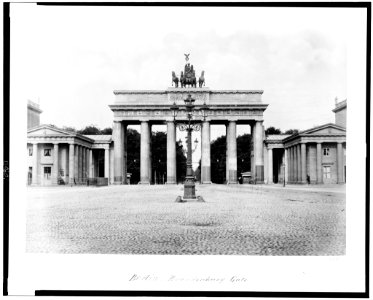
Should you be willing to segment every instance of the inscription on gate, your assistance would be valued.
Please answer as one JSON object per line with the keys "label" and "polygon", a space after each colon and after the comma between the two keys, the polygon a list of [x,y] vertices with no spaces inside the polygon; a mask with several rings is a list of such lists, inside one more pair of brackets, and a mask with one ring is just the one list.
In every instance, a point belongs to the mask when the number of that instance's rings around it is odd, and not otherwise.
{"label": "inscription on gate", "polygon": [[195,100],[200,101],[207,101],[208,99],[208,94],[206,93],[193,93],[187,92],[189,93],[170,93],[168,94],[169,98],[170,101],[174,102],[183,101],[187,98],[188,94],[192,94],[192,96]]}

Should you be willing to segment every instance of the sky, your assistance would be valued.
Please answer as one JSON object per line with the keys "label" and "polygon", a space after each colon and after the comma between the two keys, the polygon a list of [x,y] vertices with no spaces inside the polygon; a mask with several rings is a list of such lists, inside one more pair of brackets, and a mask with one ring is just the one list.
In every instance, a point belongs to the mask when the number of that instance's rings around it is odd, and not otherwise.
{"label": "sky", "polygon": [[[197,75],[205,71],[206,88],[215,89],[244,89],[263,90],[262,101],[270,105],[264,113],[264,127],[274,126],[284,131],[291,128],[304,129],[334,121],[333,110],[336,96],[341,101],[347,98],[347,62],[348,38],[352,33],[351,10],[340,8],[281,8],[143,7],[100,7],[38,6],[32,3],[11,3],[11,101],[33,101],[39,103],[42,110],[41,123],[62,126],[70,126],[80,129],[92,124],[102,128],[112,126],[113,114],[107,105],[114,102],[113,89],[149,89],[164,90],[171,86],[171,71],[179,73],[185,64],[184,53],[190,53],[190,62],[194,65]],[[223,126],[212,126],[212,140],[225,133]],[[245,133],[249,129],[238,127],[238,134]],[[154,129],[166,130],[165,126]]]}

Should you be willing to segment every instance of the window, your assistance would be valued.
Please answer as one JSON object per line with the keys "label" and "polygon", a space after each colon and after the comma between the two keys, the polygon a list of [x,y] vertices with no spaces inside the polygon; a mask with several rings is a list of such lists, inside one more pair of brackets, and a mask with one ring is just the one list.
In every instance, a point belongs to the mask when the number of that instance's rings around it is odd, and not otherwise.
{"label": "window", "polygon": [[44,156],[51,156],[51,149],[44,149]]}
{"label": "window", "polygon": [[33,154],[33,148],[28,148],[29,157],[30,156],[34,155]]}
{"label": "window", "polygon": [[49,179],[50,179],[51,175],[51,167],[44,167],[44,178]]}
{"label": "window", "polygon": [[324,156],[329,156],[329,148],[325,148],[323,149],[324,151]]}
{"label": "window", "polygon": [[331,167],[329,166],[324,166],[323,169],[323,176],[326,180],[327,179],[331,178]]}

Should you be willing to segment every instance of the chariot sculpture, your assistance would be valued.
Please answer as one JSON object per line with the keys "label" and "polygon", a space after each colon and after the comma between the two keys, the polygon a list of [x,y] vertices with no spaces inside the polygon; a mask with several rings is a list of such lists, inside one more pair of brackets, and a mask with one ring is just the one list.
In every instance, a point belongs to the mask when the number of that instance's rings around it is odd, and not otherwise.
{"label": "chariot sculpture", "polygon": [[[180,87],[183,88],[189,87],[196,88],[197,86],[197,80],[195,75],[195,71],[193,65],[190,65],[189,60],[189,55],[191,54],[183,54],[185,55],[186,63],[184,69],[184,71],[181,71],[180,78],[180,79],[177,77],[174,71],[172,71],[172,85],[176,84],[175,85],[176,88],[179,87],[179,81],[180,83]],[[200,88],[205,85],[204,71],[202,71],[201,75],[198,80],[198,83]]]}

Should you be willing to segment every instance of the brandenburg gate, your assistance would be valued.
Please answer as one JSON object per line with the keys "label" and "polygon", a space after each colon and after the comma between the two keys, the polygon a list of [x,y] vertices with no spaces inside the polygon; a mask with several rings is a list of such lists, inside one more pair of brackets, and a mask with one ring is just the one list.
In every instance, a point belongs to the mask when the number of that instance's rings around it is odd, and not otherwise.
{"label": "brandenburg gate", "polygon": [[[195,100],[195,117],[193,121],[201,123],[201,135],[202,139],[201,146],[201,184],[211,183],[210,132],[210,126],[216,124],[222,124],[226,126],[227,140],[226,179],[229,184],[237,184],[237,156],[236,125],[241,124],[250,125],[252,138],[251,145],[247,145],[247,151],[251,151],[251,173],[257,184],[264,182],[264,169],[263,146],[264,135],[263,122],[263,113],[269,104],[262,103],[263,90],[212,90],[206,87],[189,87],[181,85],[184,87],[172,87],[165,90],[114,90],[115,100],[110,107],[114,114],[113,140],[114,144],[114,184],[124,184],[127,172],[127,147],[126,138],[128,125],[141,124],[140,184],[149,184],[151,173],[151,125],[156,124],[167,124],[167,184],[176,184],[176,123],[186,121],[187,117],[185,110],[178,111],[175,121],[173,113],[170,108],[175,103],[179,106],[190,94]],[[205,104],[209,107],[205,113],[200,109]]]}

